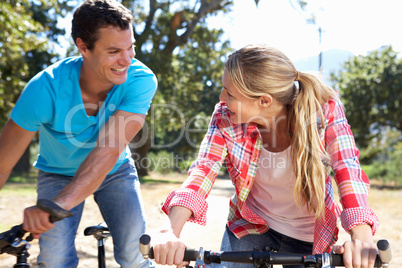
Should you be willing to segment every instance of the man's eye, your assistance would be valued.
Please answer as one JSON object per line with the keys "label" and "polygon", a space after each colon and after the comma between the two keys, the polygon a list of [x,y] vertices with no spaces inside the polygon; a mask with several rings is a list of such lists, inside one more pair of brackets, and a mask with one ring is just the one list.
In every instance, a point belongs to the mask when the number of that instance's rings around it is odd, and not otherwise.
{"label": "man's eye", "polygon": [[115,50],[114,51],[110,51],[109,54],[115,54],[119,51]]}

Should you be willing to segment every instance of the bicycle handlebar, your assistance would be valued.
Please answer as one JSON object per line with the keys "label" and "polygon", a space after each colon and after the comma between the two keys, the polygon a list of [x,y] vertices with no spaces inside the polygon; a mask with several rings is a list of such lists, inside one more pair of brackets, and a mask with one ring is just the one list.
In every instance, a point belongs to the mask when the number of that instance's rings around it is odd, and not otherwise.
{"label": "bicycle handlebar", "polygon": [[53,223],[69,217],[73,215],[75,213],[66,210],[62,208],[55,203],[49,200],[45,199],[39,199],[37,202],[37,207],[42,210],[49,213],[50,214],[49,221]]}
{"label": "bicycle handlebar", "polygon": [[[0,234],[0,254],[7,253],[12,255],[16,255],[20,254],[23,249],[25,244],[33,239],[31,234],[24,241],[23,238],[27,232],[22,228],[22,224],[11,227],[9,231],[4,232]],[[37,207],[42,210],[50,214],[49,220],[53,223],[73,215],[73,213],[62,208],[50,200],[42,199],[37,200]]]}
{"label": "bicycle handlebar", "polygon": [[[269,251],[260,251],[256,250],[252,251],[228,251],[218,252],[201,249],[186,249],[184,256],[183,261],[196,261],[197,259],[202,260],[205,264],[216,263],[221,263],[222,261],[240,263],[244,263],[267,264],[271,265],[275,264],[284,265],[298,265],[303,264],[307,267],[319,267],[344,266],[342,254],[327,253],[311,255],[294,254],[286,253],[281,253]],[[386,267],[391,260],[391,251],[390,246],[387,240],[379,240],[377,244],[379,254],[376,259],[374,267]],[[151,236],[145,234],[140,237],[140,250],[144,258],[154,259],[153,249],[150,245]]]}

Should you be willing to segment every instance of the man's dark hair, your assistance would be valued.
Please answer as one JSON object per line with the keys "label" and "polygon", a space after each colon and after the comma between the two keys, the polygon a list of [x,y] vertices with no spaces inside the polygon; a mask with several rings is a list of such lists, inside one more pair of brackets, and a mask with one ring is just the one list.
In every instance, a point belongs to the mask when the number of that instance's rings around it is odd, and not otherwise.
{"label": "man's dark hair", "polygon": [[123,30],[127,30],[133,22],[133,17],[130,11],[120,3],[115,0],[86,0],[74,13],[72,24],[72,37],[75,44],[77,38],[81,38],[89,50],[93,49],[94,45],[98,38],[98,28],[117,27]]}

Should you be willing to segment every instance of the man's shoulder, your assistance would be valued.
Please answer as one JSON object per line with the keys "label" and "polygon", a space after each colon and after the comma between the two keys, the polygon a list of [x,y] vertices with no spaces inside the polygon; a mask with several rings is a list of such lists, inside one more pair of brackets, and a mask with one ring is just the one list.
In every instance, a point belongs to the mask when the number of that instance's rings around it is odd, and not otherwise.
{"label": "man's shoulder", "polygon": [[49,73],[56,73],[54,72],[61,73],[67,73],[74,69],[80,68],[82,61],[82,57],[67,57],[69,58],[65,58],[58,61],[46,68],[45,71]]}
{"label": "man's shoulder", "polygon": [[70,57],[58,61],[50,65],[40,72],[34,77],[37,79],[43,78],[45,79],[47,78],[53,80],[61,79],[70,77],[73,73],[73,70],[75,70],[80,67],[82,62],[82,58],[80,57]]}
{"label": "man's shoulder", "polygon": [[55,92],[61,89],[65,89],[71,85],[71,81],[73,81],[77,73],[79,73],[79,69],[77,72],[77,67],[79,67],[81,58],[79,57],[72,58],[67,58],[59,61],[49,66],[37,74],[31,79],[27,85],[26,89],[29,88],[29,90],[38,90],[43,91],[46,89],[50,92]]}
{"label": "man's shoulder", "polygon": [[146,75],[150,75],[154,76],[154,74],[152,70],[142,62],[135,58],[134,59],[133,57],[132,62],[129,68],[129,75],[136,76]]}

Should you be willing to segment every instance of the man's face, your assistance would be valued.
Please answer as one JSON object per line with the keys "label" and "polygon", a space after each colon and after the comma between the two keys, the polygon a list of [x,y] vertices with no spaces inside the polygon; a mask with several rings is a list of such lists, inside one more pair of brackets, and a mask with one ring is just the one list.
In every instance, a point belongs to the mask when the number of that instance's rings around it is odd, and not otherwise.
{"label": "man's face", "polygon": [[94,82],[110,87],[124,83],[127,78],[127,72],[132,60],[135,56],[134,47],[135,40],[133,34],[132,28],[125,30],[113,27],[107,28],[99,28],[99,37],[95,44],[94,48],[87,54],[86,58],[88,67],[87,71],[91,72],[90,77],[98,81]]}

